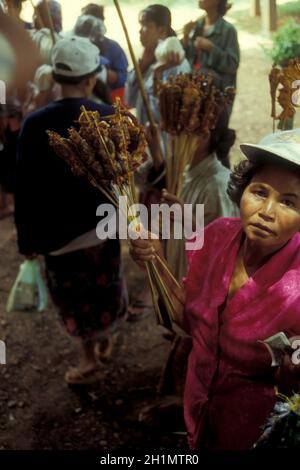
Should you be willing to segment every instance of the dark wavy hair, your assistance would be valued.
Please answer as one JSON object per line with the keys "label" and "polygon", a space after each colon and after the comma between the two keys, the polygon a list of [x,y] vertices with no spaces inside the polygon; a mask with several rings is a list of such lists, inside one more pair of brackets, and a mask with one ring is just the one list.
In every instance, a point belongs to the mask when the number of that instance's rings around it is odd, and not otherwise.
{"label": "dark wavy hair", "polygon": [[259,171],[265,166],[269,164],[275,165],[285,169],[291,170],[300,176],[300,170],[299,166],[288,161],[284,160],[280,158],[272,157],[272,160],[269,158],[261,156],[259,159],[254,160],[250,160],[246,159],[241,161],[234,169],[231,173],[227,189],[227,193],[232,201],[236,203],[239,207],[243,193],[246,188],[250,183],[254,175]]}

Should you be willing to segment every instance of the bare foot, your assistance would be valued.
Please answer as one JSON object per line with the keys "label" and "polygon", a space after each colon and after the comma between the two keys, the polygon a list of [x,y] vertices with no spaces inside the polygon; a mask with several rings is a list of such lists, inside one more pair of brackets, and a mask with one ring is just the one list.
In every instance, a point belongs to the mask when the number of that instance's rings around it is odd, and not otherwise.
{"label": "bare foot", "polygon": [[99,370],[94,350],[94,346],[93,342],[89,340],[85,341],[81,338],[78,341],[80,352],[80,358],[79,363],[77,367],[72,367],[66,372],[65,377],[66,382],[73,385],[80,384],[84,384],[93,383],[99,380],[98,374]]}

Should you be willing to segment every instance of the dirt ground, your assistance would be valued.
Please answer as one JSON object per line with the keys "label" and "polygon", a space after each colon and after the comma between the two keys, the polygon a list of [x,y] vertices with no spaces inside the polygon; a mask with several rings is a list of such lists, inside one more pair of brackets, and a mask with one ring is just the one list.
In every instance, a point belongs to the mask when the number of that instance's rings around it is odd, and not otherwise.
{"label": "dirt ground", "polygon": [[[159,374],[170,345],[162,336],[162,330],[156,326],[153,312],[137,323],[125,322],[111,360],[103,365],[104,379],[102,383],[79,392],[68,388],[63,379],[64,371],[76,361],[76,347],[60,326],[54,309],[51,305],[45,313],[5,313],[6,300],[22,259],[18,254],[11,220],[0,221],[0,339],[5,340],[7,348],[7,366],[0,366],[0,449],[29,449],[33,450],[54,449],[94,449],[100,451],[118,449],[187,449],[185,438],[182,427],[165,428],[145,427],[137,420],[141,408],[155,399],[155,392]],[[232,162],[237,161],[240,157],[238,146],[241,141],[255,141],[271,131],[270,103],[267,74],[271,65],[260,48],[263,37],[240,31],[242,61],[239,73],[238,92],[231,124],[237,132],[237,141],[232,153]],[[124,253],[125,271],[131,292],[138,291],[144,283],[144,278]]]}
{"label": "dirt ground", "polygon": [[[5,340],[7,348],[7,365],[0,368],[0,449],[103,449],[169,447],[184,446],[182,438],[178,438],[170,431],[166,432],[154,431],[143,428],[138,422],[139,409],[154,400],[160,369],[168,347],[168,342],[162,338],[160,329],[156,326],[152,313],[138,323],[124,322],[112,359],[103,365],[104,383],[78,391],[68,388],[63,379],[66,368],[76,361],[76,349],[73,343],[60,327],[55,310],[51,307],[44,313],[4,313],[4,306],[10,288],[22,258],[17,255],[15,241],[10,239],[0,250],[1,265],[0,269],[1,339]],[[143,281],[136,270],[129,278],[131,292],[140,288]],[[132,272],[131,262],[125,259],[126,273]]]}

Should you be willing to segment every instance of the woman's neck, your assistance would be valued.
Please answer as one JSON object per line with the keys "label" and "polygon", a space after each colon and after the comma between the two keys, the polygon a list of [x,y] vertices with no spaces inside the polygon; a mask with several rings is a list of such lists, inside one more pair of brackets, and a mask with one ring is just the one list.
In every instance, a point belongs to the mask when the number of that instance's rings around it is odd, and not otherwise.
{"label": "woman's neck", "polygon": [[219,18],[220,16],[220,15],[215,9],[213,10],[207,10],[207,15],[205,19],[205,23],[207,26],[211,26],[215,24]]}
{"label": "woman's neck", "polygon": [[210,153],[207,151],[203,153],[201,153],[195,154],[191,161],[190,165],[190,169],[194,168],[197,165],[205,159],[209,157]]}
{"label": "woman's neck", "polygon": [[191,169],[208,157],[210,156],[212,152],[210,151],[211,147],[211,137],[210,133],[206,134],[203,134],[200,140],[199,140],[197,148],[191,160],[190,167]]}
{"label": "woman's neck", "polygon": [[269,258],[282,248],[284,245],[274,247],[262,247],[247,238],[246,237],[241,248],[245,269],[248,271],[254,272],[258,269],[269,260]]}

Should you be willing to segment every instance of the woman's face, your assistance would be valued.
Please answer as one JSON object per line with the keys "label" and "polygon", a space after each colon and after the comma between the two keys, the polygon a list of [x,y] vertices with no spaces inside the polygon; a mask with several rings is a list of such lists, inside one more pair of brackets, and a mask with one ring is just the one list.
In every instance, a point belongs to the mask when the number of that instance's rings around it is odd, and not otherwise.
{"label": "woman's face", "polygon": [[166,35],[164,27],[157,26],[153,21],[146,20],[148,15],[142,14],[140,21],[140,41],[144,48],[153,50],[157,47],[159,39],[165,39]]}
{"label": "woman's face", "polygon": [[270,165],[266,165],[255,174],[250,183],[246,188],[243,194],[240,205],[242,223],[247,239],[261,247],[268,249],[278,249],[285,245],[300,229],[300,176],[292,170],[286,169],[279,166]]}
{"label": "woman's face", "polygon": [[219,1],[221,0],[199,0],[198,4],[200,9],[205,10],[203,11],[211,10],[216,10],[218,9]]}

